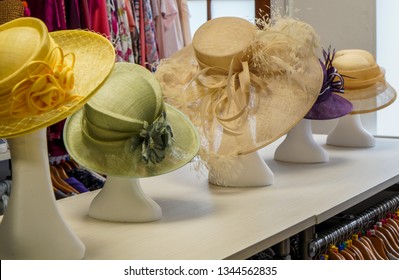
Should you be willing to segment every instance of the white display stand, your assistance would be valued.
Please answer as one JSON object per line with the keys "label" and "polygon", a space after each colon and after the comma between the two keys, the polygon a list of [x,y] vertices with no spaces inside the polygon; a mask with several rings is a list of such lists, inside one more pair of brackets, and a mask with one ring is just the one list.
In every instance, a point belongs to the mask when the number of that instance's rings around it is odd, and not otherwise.
{"label": "white display stand", "polygon": [[6,140],[8,140],[12,161],[12,187],[10,199],[0,227],[0,259],[83,259],[85,252],[85,246],[64,221],[57,207],[51,179],[47,147],[46,128],[44,128],[29,134]]}
{"label": "white display stand", "polygon": [[162,216],[162,211],[159,205],[143,192],[138,178],[131,178],[110,176],[108,175],[105,184],[101,190],[93,200],[89,209],[89,216],[101,220],[117,222],[149,222],[159,220]]}
{"label": "white display stand", "polygon": [[249,154],[229,158],[229,160],[225,162],[221,162],[210,167],[209,170],[208,179],[211,184],[227,187],[255,187],[271,185],[274,181],[274,175],[273,173],[265,162],[260,156],[258,152],[254,152]]}
{"label": "white display stand", "polygon": [[360,118],[360,114],[350,114],[340,118],[337,123],[334,129],[328,134],[326,142],[328,145],[348,147],[361,148],[367,148],[375,146],[375,138],[364,128]]}
{"label": "white display stand", "polygon": [[299,163],[323,163],[329,161],[329,156],[327,152],[314,140],[311,127],[311,120],[303,119],[287,133],[286,137],[284,140],[277,148],[274,155],[274,159],[279,161]]}

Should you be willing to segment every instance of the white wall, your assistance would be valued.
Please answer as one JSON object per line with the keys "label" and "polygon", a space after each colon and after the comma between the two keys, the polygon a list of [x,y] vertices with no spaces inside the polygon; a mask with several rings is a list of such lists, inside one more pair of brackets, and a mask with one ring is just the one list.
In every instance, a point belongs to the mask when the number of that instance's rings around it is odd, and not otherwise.
{"label": "white wall", "polygon": [[[289,3],[293,4],[293,16],[298,18],[312,25],[320,36],[322,47],[326,48],[330,45],[337,50],[344,49],[360,48],[369,51],[376,56],[376,0],[284,0],[276,0],[275,4],[282,6]],[[329,121],[313,121],[313,130],[317,133],[328,133],[334,126],[337,120]],[[361,115],[363,124],[367,130],[372,133],[376,133],[376,113],[370,113]]]}
{"label": "white wall", "polygon": [[[254,0],[213,0],[211,3],[211,12],[212,18],[215,18],[225,16],[232,16],[241,17],[250,21],[254,22],[255,12],[255,5]],[[190,27],[192,36],[198,28],[207,21],[207,4],[205,0],[188,0],[189,9],[191,14],[190,23]]]}
{"label": "white wall", "polygon": [[[399,19],[398,15],[399,7],[399,0],[381,0],[377,2],[377,60],[378,64],[384,67],[386,71],[386,79],[398,92],[399,86],[399,33],[396,31],[399,26]],[[397,121],[399,118],[399,101],[397,101],[385,108],[377,112],[377,135],[399,136],[399,125]]]}

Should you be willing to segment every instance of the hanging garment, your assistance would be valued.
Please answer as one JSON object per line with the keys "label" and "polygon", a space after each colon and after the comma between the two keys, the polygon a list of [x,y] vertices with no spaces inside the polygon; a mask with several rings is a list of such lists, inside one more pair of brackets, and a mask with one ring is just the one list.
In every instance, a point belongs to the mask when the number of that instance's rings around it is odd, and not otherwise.
{"label": "hanging garment", "polygon": [[110,27],[110,36],[115,48],[116,54],[116,61],[121,62],[134,62],[132,47],[132,41],[130,36],[129,27],[129,23],[127,17],[125,4],[125,0],[107,0],[108,19]]}
{"label": "hanging garment", "polygon": [[83,28],[83,26],[81,20],[81,13],[78,0],[65,0],[65,13],[67,20],[67,29],[79,29]]}
{"label": "hanging garment", "polygon": [[177,0],[178,7],[180,19],[181,27],[183,38],[184,46],[185,46],[189,45],[192,41],[192,37],[191,32],[189,18],[190,18],[190,14],[188,5],[187,0]]}
{"label": "hanging garment", "polygon": [[110,27],[108,21],[108,13],[107,9],[106,0],[88,0],[89,14],[90,12],[91,22],[91,26],[92,30],[99,33],[104,35],[105,37],[110,38]]}
{"label": "hanging garment", "polygon": [[47,128],[47,143],[49,156],[50,158],[55,157],[62,157],[68,154],[63,141],[63,131],[64,125],[66,120],[65,119],[48,127]]}
{"label": "hanging garment", "polygon": [[131,36],[133,53],[134,61],[134,63],[139,64],[140,64],[139,57],[139,51],[140,37],[138,29],[138,22],[136,18],[134,7],[134,1],[132,0],[125,0],[126,4],[126,10],[129,24],[129,28]]}
{"label": "hanging garment", "polygon": [[145,44],[146,64],[147,68],[153,72],[155,71],[159,63],[159,57],[156,42],[155,30],[155,26],[152,9],[151,5],[150,0],[143,0],[144,23],[145,40]]}
{"label": "hanging garment", "polygon": [[132,9],[134,16],[134,17],[136,24],[136,32],[131,33],[135,36],[134,39],[135,47],[134,47],[136,59],[136,63],[145,66],[145,55],[142,59],[143,54],[142,50],[144,47],[141,43],[141,35],[143,27],[140,23],[140,19],[144,16],[140,14],[141,8],[140,10],[140,5],[141,1],[139,0],[131,0]]}
{"label": "hanging garment", "polygon": [[156,15],[156,40],[158,47],[158,51],[160,59],[165,58],[170,56],[177,51],[184,47],[184,44],[181,26],[178,7],[176,0],[157,0],[159,14]]}
{"label": "hanging garment", "polygon": [[92,30],[92,24],[90,11],[89,4],[88,0],[81,0],[80,3],[81,17],[82,27],[83,25],[85,29]]}
{"label": "hanging garment", "polygon": [[138,43],[137,47],[138,57],[138,63],[145,67],[149,69],[154,72],[159,63],[159,57],[155,35],[155,25],[153,17],[154,16],[153,11],[150,0],[134,0],[132,6],[135,17],[137,29],[137,33]]}
{"label": "hanging garment", "polygon": [[41,19],[46,25],[49,31],[49,32],[59,30],[63,30],[67,29],[66,16],[65,11],[66,9],[64,0],[27,0],[27,1],[31,16]]}
{"label": "hanging garment", "polygon": [[105,179],[95,175],[91,172],[81,167],[77,167],[70,170],[66,170],[69,177],[73,177],[75,178],[85,186],[89,191],[93,191],[102,188],[105,182]]}
{"label": "hanging garment", "polygon": [[72,177],[67,177],[69,178],[65,178],[64,180],[67,184],[71,186],[75,189],[80,193],[88,192],[89,191],[84,184],[77,180],[76,178]]}

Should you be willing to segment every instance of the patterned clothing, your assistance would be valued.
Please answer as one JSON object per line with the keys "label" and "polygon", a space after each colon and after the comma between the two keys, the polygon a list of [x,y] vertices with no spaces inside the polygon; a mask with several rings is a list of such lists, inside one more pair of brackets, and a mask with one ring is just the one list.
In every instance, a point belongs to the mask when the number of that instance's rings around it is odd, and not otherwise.
{"label": "patterned clothing", "polygon": [[180,19],[178,6],[176,0],[157,0],[158,8],[160,14],[156,14],[156,39],[160,58],[168,58],[177,51],[184,47],[184,43]]}
{"label": "patterned clothing", "polygon": [[108,19],[110,27],[110,36],[116,51],[116,62],[134,62],[132,47],[132,42],[129,30],[129,24],[126,12],[125,1],[123,0],[107,0],[108,15]]}

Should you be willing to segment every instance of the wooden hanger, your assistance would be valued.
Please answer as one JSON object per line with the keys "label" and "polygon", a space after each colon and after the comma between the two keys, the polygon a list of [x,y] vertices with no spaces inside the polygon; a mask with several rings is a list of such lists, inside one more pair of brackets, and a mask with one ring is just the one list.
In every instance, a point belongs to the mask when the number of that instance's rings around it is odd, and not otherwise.
{"label": "wooden hanger", "polygon": [[63,180],[67,179],[69,177],[63,167],[59,165],[55,165],[53,166],[57,169],[58,173]]}
{"label": "wooden hanger", "polygon": [[379,237],[375,235],[375,230],[373,229],[369,231],[369,233],[368,237],[372,243],[374,247],[377,251],[378,253],[383,259],[388,260],[389,258],[387,255],[388,250],[387,249],[383,240]]}
{"label": "wooden hanger", "polygon": [[343,256],[338,252],[338,248],[334,245],[331,245],[328,250],[327,254],[329,258],[329,260],[345,260],[344,256]]}
{"label": "wooden hanger", "polygon": [[377,260],[384,260],[384,259],[379,253],[377,249],[376,249],[367,235],[367,232],[365,236],[364,234],[359,240],[365,244],[372,252]]}
{"label": "wooden hanger", "polygon": [[355,260],[354,256],[347,251],[343,249],[344,250],[339,251],[339,252],[345,259],[346,260]]}
{"label": "wooden hanger", "polygon": [[344,242],[344,249],[341,251],[343,251],[351,256],[351,258],[355,259],[354,260],[358,259],[357,254],[352,250],[348,248],[349,246],[348,242]]}
{"label": "wooden hanger", "polygon": [[397,222],[395,221],[394,216],[389,216],[387,219],[387,223],[391,224],[392,226],[396,228],[396,229],[399,234],[399,221]]}
{"label": "wooden hanger", "polygon": [[352,240],[348,240],[346,241],[347,243],[347,250],[351,251],[354,255],[355,260],[364,260],[364,258],[361,252],[357,247],[353,246],[352,242],[353,242]]}
{"label": "wooden hanger", "polygon": [[390,225],[387,225],[383,220],[378,228],[379,229],[385,234],[392,247],[393,247],[398,254],[399,254],[399,247],[397,239],[395,236],[395,234],[392,230]]}
{"label": "wooden hanger", "polygon": [[79,192],[71,186],[64,181],[60,176],[57,169],[52,165],[50,165],[50,170],[52,182],[54,185],[56,187],[65,193],[70,193],[79,194]]}
{"label": "wooden hanger", "polygon": [[66,161],[64,160],[62,161],[57,165],[61,167],[66,171],[69,171],[73,169],[69,163]]}
{"label": "wooden hanger", "polygon": [[58,190],[67,195],[70,195],[71,193],[68,188],[65,188],[65,186],[59,183],[55,178],[53,174],[51,174],[51,178],[53,187],[54,190],[54,187],[57,191]]}
{"label": "wooden hanger", "polygon": [[79,165],[74,159],[70,158],[70,161],[69,159],[68,163],[73,169],[77,169],[81,167]]}
{"label": "wooden hanger", "polygon": [[339,253],[343,256],[345,260],[355,260],[355,257],[353,253],[345,249],[346,248],[345,243],[344,245],[343,243],[338,246],[339,250]]}
{"label": "wooden hanger", "polygon": [[388,253],[395,257],[395,258],[399,258],[399,254],[392,246],[386,235],[385,236],[384,232],[387,232],[382,229],[382,227],[377,225],[375,228],[375,235],[382,239],[382,240],[384,243],[387,253]]}
{"label": "wooden hanger", "polygon": [[352,237],[352,245],[359,249],[362,255],[365,260],[376,260],[376,258],[374,254],[372,252],[364,243],[359,240],[359,235],[357,234],[353,234]]}
{"label": "wooden hanger", "polygon": [[397,244],[399,245],[398,242],[399,244],[399,233],[396,227],[392,225],[392,224],[388,222],[388,219],[385,219],[383,223],[383,227],[384,227],[390,231],[393,236],[396,243]]}

